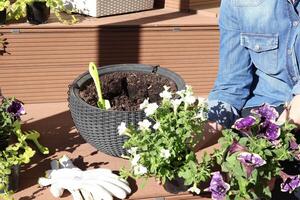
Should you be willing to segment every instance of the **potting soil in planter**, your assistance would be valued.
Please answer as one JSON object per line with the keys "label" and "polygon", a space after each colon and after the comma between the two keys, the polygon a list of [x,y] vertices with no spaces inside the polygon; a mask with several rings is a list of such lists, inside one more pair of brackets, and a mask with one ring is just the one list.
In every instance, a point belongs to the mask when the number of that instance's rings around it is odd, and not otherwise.
{"label": "potting soil in planter", "polygon": [[[138,111],[141,103],[147,98],[149,98],[149,102],[155,102],[159,103],[161,101],[161,97],[158,95],[164,90],[163,86],[165,85],[169,87],[171,92],[177,92],[176,84],[171,80],[163,76],[154,73],[148,74],[137,72],[116,72],[108,74],[100,75],[102,91],[104,99],[110,100],[111,108],[112,110],[127,111]],[[95,82],[89,82],[80,92],[80,96],[84,101],[93,106],[97,106],[98,97],[94,83]]]}

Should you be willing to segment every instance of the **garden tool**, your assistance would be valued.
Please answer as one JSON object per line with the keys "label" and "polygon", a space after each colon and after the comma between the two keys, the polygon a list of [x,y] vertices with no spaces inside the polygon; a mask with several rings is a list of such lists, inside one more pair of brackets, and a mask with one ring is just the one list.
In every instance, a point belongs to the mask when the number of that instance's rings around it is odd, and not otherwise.
{"label": "garden tool", "polygon": [[95,84],[96,89],[98,96],[98,100],[97,105],[99,108],[106,109],[106,110],[110,108],[111,107],[109,101],[104,99],[103,98],[102,94],[101,85],[100,83],[98,71],[96,65],[92,62],[90,62],[89,67],[89,72],[93,79]]}
{"label": "garden tool", "polygon": [[27,140],[31,140],[37,147],[42,154],[49,154],[49,149],[46,147],[45,147],[38,142],[39,136],[40,138],[40,133],[38,131],[32,130],[30,131],[28,131],[24,132],[26,139]]}
{"label": "garden tool", "polygon": [[113,200],[114,196],[120,199],[125,199],[127,195],[131,193],[131,190],[127,181],[112,173],[111,169],[102,169],[102,168],[83,171],[73,165],[72,161],[66,156],[64,156],[60,159],[51,161],[51,166],[52,170],[48,170],[46,173],[46,177],[39,178],[39,184],[42,186],[47,186],[51,185],[50,192],[56,197],[60,197],[63,193],[64,189],[68,190],[71,194],[74,200]]}

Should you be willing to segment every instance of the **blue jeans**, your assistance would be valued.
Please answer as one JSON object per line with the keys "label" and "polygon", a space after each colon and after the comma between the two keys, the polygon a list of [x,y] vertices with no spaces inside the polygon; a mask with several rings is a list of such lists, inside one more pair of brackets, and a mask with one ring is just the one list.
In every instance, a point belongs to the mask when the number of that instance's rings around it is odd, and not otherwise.
{"label": "blue jeans", "polygon": [[[275,186],[272,192],[272,200],[300,200],[300,189],[297,189],[291,194],[285,192],[281,192],[280,185],[282,181],[279,177],[276,181]],[[283,171],[290,175],[295,175],[300,174],[300,161],[294,160],[296,161],[285,161],[281,163],[283,168]],[[245,117],[249,115],[252,108],[247,108],[242,110],[241,115],[243,117]],[[284,109],[283,106],[279,106],[275,108],[280,115]],[[297,140],[298,144],[300,143],[300,132],[294,133]]]}

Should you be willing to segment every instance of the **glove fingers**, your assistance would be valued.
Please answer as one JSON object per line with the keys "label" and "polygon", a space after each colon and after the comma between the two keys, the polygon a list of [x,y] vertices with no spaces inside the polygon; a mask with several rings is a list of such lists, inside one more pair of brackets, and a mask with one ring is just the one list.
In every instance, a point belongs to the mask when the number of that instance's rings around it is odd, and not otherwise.
{"label": "glove fingers", "polygon": [[72,195],[73,199],[74,200],[84,200],[81,195],[79,191],[80,190],[71,190],[73,189],[69,190]]}
{"label": "glove fingers", "polygon": [[50,191],[54,197],[58,198],[58,197],[62,196],[64,189],[57,186],[56,184],[52,184],[50,188]]}
{"label": "glove fingers", "polygon": [[111,194],[109,192],[99,185],[91,184],[83,184],[83,187],[82,188],[88,191],[92,194],[94,200],[113,200],[113,198]]}
{"label": "glove fingers", "polygon": [[88,191],[84,189],[80,189],[80,191],[82,195],[84,200],[94,200],[92,194]]}
{"label": "glove fingers", "polygon": [[108,191],[111,195],[116,197],[120,199],[125,199],[127,195],[126,191],[123,189],[119,187],[118,186],[108,182],[102,181],[100,183],[101,187],[102,187]]}
{"label": "glove fingers", "polygon": [[90,179],[96,182],[98,181],[102,181],[110,183],[115,185],[123,189],[123,191],[124,189],[126,193],[129,194],[131,193],[131,189],[128,185],[121,181],[117,179],[106,177],[97,177],[97,179],[93,178],[95,179]]}

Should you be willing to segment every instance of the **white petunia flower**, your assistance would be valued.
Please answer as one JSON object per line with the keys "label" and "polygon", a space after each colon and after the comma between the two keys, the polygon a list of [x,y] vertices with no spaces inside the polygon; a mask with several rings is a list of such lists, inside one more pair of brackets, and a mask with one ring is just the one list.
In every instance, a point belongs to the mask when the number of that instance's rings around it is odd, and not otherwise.
{"label": "white petunia flower", "polygon": [[157,103],[150,103],[144,111],[146,115],[146,116],[150,116],[150,115],[154,114],[159,106],[158,107]]}
{"label": "white petunia flower", "polygon": [[121,122],[121,124],[117,127],[118,131],[118,134],[121,135],[128,135],[128,130],[130,130],[126,127],[126,123],[125,122]]}
{"label": "white petunia flower", "polygon": [[168,159],[171,155],[169,150],[165,149],[161,149],[160,156],[166,159]]}
{"label": "white petunia flower", "polygon": [[185,99],[184,100],[185,104],[190,105],[194,103],[195,103],[196,99],[194,96],[187,96],[183,98]]}
{"label": "white petunia flower", "polygon": [[143,131],[144,130],[150,130],[150,126],[152,125],[150,121],[146,119],[142,120],[144,121],[138,122],[139,128],[139,129]]}
{"label": "white petunia flower", "polygon": [[128,153],[132,155],[135,155],[137,151],[138,147],[132,147],[126,151],[128,152]]}
{"label": "white petunia flower", "polygon": [[137,175],[143,175],[147,173],[148,172],[147,168],[142,165],[138,165],[134,167],[134,174]]}
{"label": "white petunia flower", "polygon": [[140,161],[140,156],[141,155],[137,154],[135,155],[134,155],[133,159],[131,161],[131,165],[133,166],[137,166],[139,159]]}
{"label": "white petunia flower", "polygon": [[164,91],[159,94],[161,98],[162,97],[164,100],[168,100],[172,98],[172,93],[168,91],[170,88],[171,87],[165,86],[164,87]]}
{"label": "white petunia flower", "polygon": [[147,108],[147,107],[149,104],[149,99],[148,98],[144,100],[142,104],[140,104],[140,108],[141,110]]}
{"label": "white petunia flower", "polygon": [[202,106],[202,105],[206,104],[206,99],[202,97],[199,97],[197,98],[198,102],[198,106]]}
{"label": "white petunia flower", "polygon": [[200,189],[195,186],[191,187],[187,190],[187,191],[198,194],[199,195],[201,191]]}
{"label": "white petunia flower", "polygon": [[182,100],[180,99],[174,99],[176,100],[171,100],[171,104],[173,105],[174,111],[177,111],[177,109],[182,102]]}
{"label": "white petunia flower", "polygon": [[177,91],[176,94],[177,94],[181,97],[184,97],[186,91],[184,90],[179,90],[181,91]]}
{"label": "white petunia flower", "polygon": [[156,131],[157,130],[160,128],[160,122],[156,122],[153,127]]}

